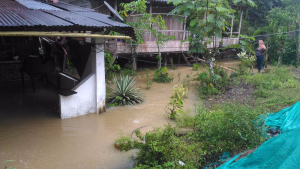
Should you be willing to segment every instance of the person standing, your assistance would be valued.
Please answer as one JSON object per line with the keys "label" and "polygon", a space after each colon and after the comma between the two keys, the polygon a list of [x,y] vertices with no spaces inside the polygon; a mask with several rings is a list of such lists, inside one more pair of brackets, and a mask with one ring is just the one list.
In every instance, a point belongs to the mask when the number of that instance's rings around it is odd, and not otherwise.
{"label": "person standing", "polygon": [[260,39],[258,45],[259,43],[259,45],[257,49],[256,48],[255,52],[257,59],[258,68],[258,72],[259,74],[263,66],[264,53],[266,50],[266,46],[265,46],[263,41],[261,40]]}

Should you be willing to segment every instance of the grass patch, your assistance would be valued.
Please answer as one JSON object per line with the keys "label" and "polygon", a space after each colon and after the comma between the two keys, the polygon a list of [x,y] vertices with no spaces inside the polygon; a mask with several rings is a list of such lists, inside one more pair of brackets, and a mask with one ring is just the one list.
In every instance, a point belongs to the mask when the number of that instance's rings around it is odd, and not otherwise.
{"label": "grass patch", "polygon": [[285,67],[281,68],[275,68],[269,73],[265,73],[253,75],[243,76],[242,77],[246,82],[251,84],[255,86],[256,88],[255,94],[256,98],[256,105],[262,108],[270,109],[268,110],[273,111],[278,111],[284,107],[289,106],[295,103],[300,100],[300,94],[299,96],[300,87],[300,83],[289,68]]}

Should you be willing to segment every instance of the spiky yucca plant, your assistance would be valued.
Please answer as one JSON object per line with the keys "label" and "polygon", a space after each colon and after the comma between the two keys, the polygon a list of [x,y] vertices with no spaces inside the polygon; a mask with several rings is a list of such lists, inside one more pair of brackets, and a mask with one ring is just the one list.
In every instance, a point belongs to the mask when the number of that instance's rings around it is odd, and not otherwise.
{"label": "spiky yucca plant", "polygon": [[115,75],[112,82],[109,82],[109,89],[110,87],[109,95],[107,99],[107,101],[109,104],[118,103],[118,105],[131,105],[135,104],[140,103],[143,101],[139,92],[134,89],[134,84],[136,83],[135,78],[130,78],[127,74],[126,76],[122,75],[120,75],[120,77],[119,81]]}

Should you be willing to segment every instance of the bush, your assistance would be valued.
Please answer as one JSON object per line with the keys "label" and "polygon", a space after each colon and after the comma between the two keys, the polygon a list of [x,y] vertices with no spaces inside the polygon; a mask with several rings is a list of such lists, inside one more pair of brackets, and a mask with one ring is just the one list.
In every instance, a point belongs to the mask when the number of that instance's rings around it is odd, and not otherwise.
{"label": "bush", "polygon": [[229,80],[227,72],[222,68],[218,66],[217,65],[214,69],[214,74],[215,74],[213,78],[216,80],[216,84],[214,87],[213,85],[211,73],[204,72],[200,74],[198,74],[198,76],[195,80],[201,81],[200,82],[201,84],[200,89],[201,97],[204,98],[210,95],[219,94],[224,91],[225,91],[225,88],[228,84],[228,80]]}
{"label": "bush", "polygon": [[142,78],[146,77],[144,78],[146,79],[142,82],[146,84],[145,90],[146,89],[150,89],[150,88],[153,84],[154,83],[150,80],[150,76],[149,69],[146,69],[146,75],[142,75]]}
{"label": "bush", "polygon": [[168,68],[166,67],[164,67],[160,70],[156,70],[154,73],[154,77],[153,81],[160,83],[167,82],[171,82],[173,79],[173,77],[169,75],[168,70]]}
{"label": "bush", "polygon": [[199,65],[195,63],[193,65],[193,70],[198,71],[199,69]]}
{"label": "bush", "polygon": [[113,82],[109,82],[109,91],[107,99],[108,104],[112,104],[116,103],[119,105],[131,105],[135,104],[140,103],[143,101],[139,92],[134,89],[134,84],[136,83],[135,78],[131,78],[127,75],[125,76],[121,75],[119,81],[116,77],[116,75],[113,79]]}
{"label": "bush", "polygon": [[187,124],[189,127],[193,122],[194,131],[180,137],[176,135],[177,128],[171,127],[171,125],[166,126],[163,128],[158,128],[150,132],[146,133],[145,138],[146,142],[141,146],[137,161],[138,165],[151,167],[160,166],[171,163],[174,164],[174,168],[180,168],[179,160],[185,164],[184,168],[204,168],[214,162],[218,162],[220,156],[225,152],[230,152],[232,155],[259,146],[265,139],[265,135],[263,134],[266,130],[264,127],[263,121],[259,120],[261,114],[266,112],[259,109],[254,109],[253,107],[243,106],[236,104],[227,104],[222,106],[216,107],[211,112],[199,106],[196,110],[197,115],[193,119],[184,117],[187,120],[181,120],[181,125]]}

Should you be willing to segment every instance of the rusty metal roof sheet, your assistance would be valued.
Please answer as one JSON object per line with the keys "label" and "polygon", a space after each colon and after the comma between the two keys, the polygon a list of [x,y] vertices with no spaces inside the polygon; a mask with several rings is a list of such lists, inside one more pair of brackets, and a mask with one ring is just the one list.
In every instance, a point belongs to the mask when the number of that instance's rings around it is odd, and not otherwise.
{"label": "rusty metal roof sheet", "polygon": [[51,15],[44,13],[43,11],[23,9],[13,9],[1,8],[0,6],[0,27],[15,27],[24,26],[28,27],[41,26],[72,26],[73,24],[63,20]]}
{"label": "rusty metal roof sheet", "polygon": [[25,6],[30,9],[37,10],[57,10],[61,11],[61,9],[57,8],[47,4],[41,2],[30,0],[14,0],[21,4]]}
{"label": "rusty metal roof sheet", "polygon": [[12,9],[28,9],[28,8],[15,1],[9,0],[0,0],[0,7],[2,7]]}
{"label": "rusty metal roof sheet", "polygon": [[48,4],[55,7],[65,10],[70,11],[76,11],[87,12],[91,12],[95,11],[95,10],[87,8],[82,8],[84,7],[77,6],[70,4],[62,2],[56,3],[50,2],[46,3]]}

